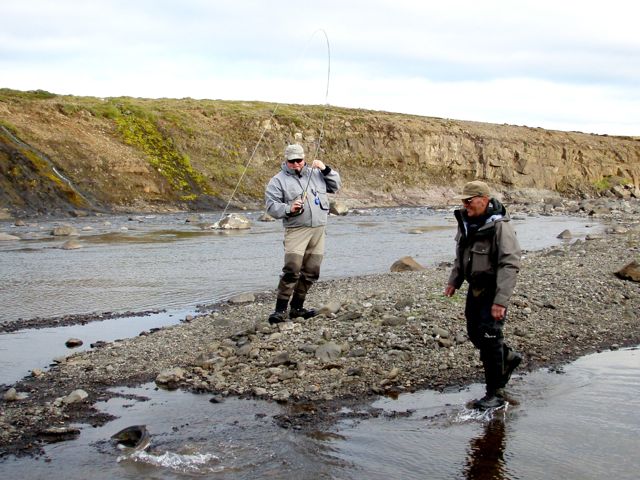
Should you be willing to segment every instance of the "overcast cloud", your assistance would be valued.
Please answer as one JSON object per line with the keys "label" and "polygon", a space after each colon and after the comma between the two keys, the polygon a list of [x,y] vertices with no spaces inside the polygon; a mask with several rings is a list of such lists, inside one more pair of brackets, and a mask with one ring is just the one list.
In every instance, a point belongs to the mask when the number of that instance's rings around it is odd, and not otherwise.
{"label": "overcast cloud", "polygon": [[324,30],[331,45],[331,75],[327,101],[332,105],[468,120],[621,135],[640,135],[640,38],[637,26],[640,11],[637,2],[616,0],[603,1],[419,1],[397,0],[338,1],[148,0],[24,0],[20,2],[3,2],[0,35],[0,86],[22,90],[41,89],[63,94],[103,96],[183,97],[313,104],[325,104],[328,58]]}

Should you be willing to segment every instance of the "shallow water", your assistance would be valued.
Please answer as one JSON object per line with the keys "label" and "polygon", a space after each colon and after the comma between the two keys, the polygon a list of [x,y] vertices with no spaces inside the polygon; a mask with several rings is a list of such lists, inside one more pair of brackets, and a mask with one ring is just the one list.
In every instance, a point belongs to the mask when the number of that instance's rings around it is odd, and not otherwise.
{"label": "shallow water", "polygon": [[[276,427],[272,416],[283,412],[283,407],[267,402],[231,399],[211,404],[210,396],[155,390],[150,384],[136,389],[119,389],[123,393],[149,397],[148,402],[118,398],[99,404],[99,408],[121,417],[98,429],[84,425],[79,439],[47,446],[45,456],[37,459],[6,459],[0,467],[7,478],[53,479],[137,479],[142,478],[165,479],[199,478],[232,479],[274,478],[283,479],[509,479],[534,480],[550,478],[635,480],[640,466],[640,422],[637,386],[640,382],[640,349],[591,354],[567,366],[561,374],[543,370],[514,378],[510,387],[511,404],[505,409],[483,415],[466,407],[465,403],[483,392],[477,383],[462,391],[443,393],[429,391],[400,395],[396,400],[384,398],[373,403],[387,414],[374,419],[343,421],[326,431],[307,434]],[[118,451],[108,438],[121,429],[134,424],[145,424],[152,436],[149,452],[131,456]],[[400,418],[391,413],[411,411],[411,416]]]}
{"label": "shallow water", "polygon": [[[180,319],[185,317],[186,313],[177,312],[171,313],[164,312],[156,314],[125,319],[121,318],[114,319],[82,325],[24,330],[11,333],[0,333],[0,384],[10,384],[19,380],[35,368],[43,368],[51,364],[53,359],[91,348],[91,344],[100,341],[110,342],[118,339],[129,338],[143,331],[175,324]],[[83,340],[82,346],[70,349],[65,346],[65,342],[72,337]]]}
{"label": "shallow water", "polygon": [[[256,222],[259,212],[244,213],[254,222],[251,230],[229,232],[203,231],[199,226],[185,223],[186,215],[163,215],[131,218],[122,216],[78,219],[70,221],[82,234],[77,238],[84,248],[69,251],[58,249],[69,237],[51,237],[52,224],[14,228],[13,234],[30,232],[33,239],[16,242],[0,242],[0,323],[13,320],[95,312],[164,309],[168,312],[148,317],[131,317],[68,327],[0,334],[0,383],[10,384],[28,374],[30,370],[47,366],[53,358],[71,353],[64,345],[67,338],[76,337],[84,341],[81,351],[97,340],[109,341],[138,335],[141,331],[176,323],[199,304],[211,304],[241,292],[273,290],[281,268],[283,232],[281,222]],[[321,279],[388,272],[390,265],[402,256],[409,255],[425,266],[433,266],[454,256],[455,225],[451,212],[437,211],[426,208],[368,209],[365,214],[330,218],[327,237],[326,257],[322,267]],[[555,237],[568,228],[576,238],[603,231],[601,226],[580,217],[516,217],[514,224],[523,248],[527,250],[539,249],[564,242]],[[205,217],[210,224],[220,218],[212,214]]]}
{"label": "shallow water", "polygon": [[[185,215],[160,215],[130,220],[126,217],[106,217],[69,220],[81,233],[77,239],[84,247],[77,250],[62,250],[58,248],[70,237],[51,237],[52,224],[43,223],[35,227],[0,228],[13,234],[30,232],[32,239],[15,242],[0,242],[0,322],[41,317],[111,311],[138,311],[156,309],[179,310],[216,302],[241,292],[270,290],[276,287],[283,257],[282,244],[283,233],[281,222],[257,222],[258,212],[245,213],[254,222],[251,230],[226,232],[202,230],[199,226],[185,223]],[[325,259],[322,266],[322,279],[387,272],[392,263],[403,256],[410,255],[426,266],[453,259],[455,226],[451,213],[423,208],[368,209],[365,214],[330,218]],[[538,249],[562,242],[555,237],[563,230],[568,229],[578,238],[601,230],[600,226],[581,218],[561,217],[528,217],[513,221],[524,249]],[[206,217],[210,223],[220,219],[212,214]]]}
{"label": "shallow water", "polygon": [[[417,409],[411,418],[390,421],[377,420],[360,424],[344,432],[346,439],[339,446],[339,458],[349,461],[356,472],[340,478],[392,478],[543,479],[550,478],[601,479],[605,478],[626,479],[637,478],[640,461],[640,422],[637,386],[640,379],[640,350],[626,350],[586,356],[568,366],[559,374],[543,370],[515,379],[509,388],[511,401],[505,412],[499,412],[490,420],[474,417],[461,404],[471,397],[483,395],[482,389],[477,384],[468,391],[443,395],[425,392],[401,397],[399,401],[383,400],[376,405],[398,410]],[[400,450],[399,454],[385,455]]]}

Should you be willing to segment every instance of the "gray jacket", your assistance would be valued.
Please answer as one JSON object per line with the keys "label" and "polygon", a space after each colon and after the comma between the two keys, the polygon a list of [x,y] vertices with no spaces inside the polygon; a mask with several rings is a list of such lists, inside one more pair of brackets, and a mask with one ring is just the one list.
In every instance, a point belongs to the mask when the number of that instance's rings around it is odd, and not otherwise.
{"label": "gray jacket", "polygon": [[[334,193],[338,191],[341,185],[341,181],[339,173],[327,166],[323,171],[312,169],[307,165],[303,168],[299,175],[295,170],[288,168],[287,163],[283,162],[281,166],[281,171],[271,178],[266,188],[265,195],[266,210],[268,214],[277,219],[283,219],[284,228],[289,228],[305,226],[314,227],[326,225],[329,211],[329,204],[328,193]],[[293,201],[302,195],[308,182],[307,194],[304,204],[304,212],[299,215],[291,216],[290,207]]]}

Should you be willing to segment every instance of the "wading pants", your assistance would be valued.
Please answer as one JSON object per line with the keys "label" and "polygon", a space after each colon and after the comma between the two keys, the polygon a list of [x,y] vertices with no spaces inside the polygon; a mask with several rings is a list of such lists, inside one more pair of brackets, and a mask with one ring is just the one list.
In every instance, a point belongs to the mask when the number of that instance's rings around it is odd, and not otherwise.
{"label": "wading pants", "polygon": [[285,237],[284,242],[285,252],[284,265],[278,286],[277,301],[287,301],[293,296],[291,303],[292,308],[301,308],[310,286],[319,278],[321,263],[323,259],[325,240],[325,226],[317,227],[298,227],[285,229]]}
{"label": "wading pants", "polygon": [[470,285],[466,300],[465,315],[467,322],[467,330],[469,338],[475,347],[480,350],[480,358],[483,363],[487,393],[493,394],[496,390],[505,387],[505,371],[506,359],[511,349],[504,343],[503,328],[506,317],[499,321],[494,320],[490,313],[495,293],[492,289],[476,288]]}

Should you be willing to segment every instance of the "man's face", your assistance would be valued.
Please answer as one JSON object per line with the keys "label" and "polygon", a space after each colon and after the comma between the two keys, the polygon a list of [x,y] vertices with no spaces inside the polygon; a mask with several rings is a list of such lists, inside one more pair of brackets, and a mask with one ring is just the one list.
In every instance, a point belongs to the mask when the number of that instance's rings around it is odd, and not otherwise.
{"label": "man's face", "polygon": [[463,200],[462,202],[465,209],[468,217],[476,217],[484,214],[486,210],[489,200],[489,198],[485,196],[475,196]]}
{"label": "man's face", "polygon": [[304,159],[293,159],[291,160],[287,160],[288,167],[293,170],[294,170],[299,173],[305,165],[305,163]]}

